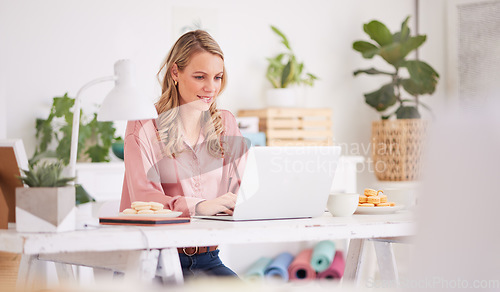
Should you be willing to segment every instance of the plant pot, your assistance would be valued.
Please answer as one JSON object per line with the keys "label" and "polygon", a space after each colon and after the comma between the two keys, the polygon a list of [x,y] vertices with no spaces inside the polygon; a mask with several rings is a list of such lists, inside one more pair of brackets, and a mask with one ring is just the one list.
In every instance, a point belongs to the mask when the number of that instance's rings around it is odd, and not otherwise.
{"label": "plant pot", "polygon": [[296,107],[298,103],[298,95],[294,88],[272,88],[267,91],[266,98],[266,102],[268,107]]}
{"label": "plant pot", "polygon": [[16,188],[16,230],[19,232],[56,232],[71,231],[75,230],[76,218],[75,195],[75,186],[68,186],[66,187],[48,187]]}
{"label": "plant pot", "polygon": [[397,120],[386,120],[374,121],[372,124],[372,155],[375,174],[378,180],[385,181],[410,181],[419,179],[421,162],[421,155],[427,126],[427,122],[420,119],[399,119]]}

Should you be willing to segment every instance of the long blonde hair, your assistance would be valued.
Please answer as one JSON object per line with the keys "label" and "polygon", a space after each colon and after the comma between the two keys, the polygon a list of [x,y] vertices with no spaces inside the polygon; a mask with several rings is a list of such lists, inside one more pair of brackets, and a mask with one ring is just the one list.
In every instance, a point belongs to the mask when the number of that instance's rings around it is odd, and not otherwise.
{"label": "long blonde hair", "polygon": [[[172,67],[175,63],[181,72],[189,63],[194,54],[203,51],[218,55],[224,60],[224,56],[222,51],[216,41],[212,38],[210,34],[202,30],[194,30],[186,33],[179,38],[171,49],[164,61],[158,73],[158,78],[162,87],[162,93],[156,105],[159,116],[157,120],[157,124],[159,136],[164,145],[163,149],[164,155],[171,157],[175,157],[175,153],[180,153],[183,149],[182,142],[180,138],[179,108],[180,104],[180,96],[171,74]],[[210,154],[215,157],[223,157],[222,134],[224,130],[220,112],[217,110],[216,101],[214,100],[208,111],[203,113],[201,119],[202,125],[208,123],[212,123],[214,127],[203,127],[207,149]],[[227,78],[225,66],[224,67],[219,94],[224,90]]]}

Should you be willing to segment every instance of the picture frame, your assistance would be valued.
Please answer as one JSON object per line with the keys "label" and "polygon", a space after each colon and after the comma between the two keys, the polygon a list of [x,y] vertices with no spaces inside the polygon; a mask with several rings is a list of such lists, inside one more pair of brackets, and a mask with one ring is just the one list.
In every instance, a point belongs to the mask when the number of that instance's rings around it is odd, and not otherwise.
{"label": "picture frame", "polygon": [[0,139],[0,229],[7,229],[9,222],[15,223],[15,210],[16,206],[15,197],[15,191],[17,187],[23,187],[23,183],[16,176],[21,176],[20,169],[28,169],[28,160],[22,139]]}

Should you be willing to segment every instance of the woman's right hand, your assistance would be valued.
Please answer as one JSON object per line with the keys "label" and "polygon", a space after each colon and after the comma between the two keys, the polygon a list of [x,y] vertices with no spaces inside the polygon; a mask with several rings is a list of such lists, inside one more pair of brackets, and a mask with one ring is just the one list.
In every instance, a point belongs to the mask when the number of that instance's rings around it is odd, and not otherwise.
{"label": "woman's right hand", "polygon": [[217,214],[218,213],[225,213],[232,216],[236,201],[237,195],[230,192],[225,194],[214,199],[206,200],[201,202],[196,205],[196,211],[195,209],[197,215],[204,215],[208,216]]}

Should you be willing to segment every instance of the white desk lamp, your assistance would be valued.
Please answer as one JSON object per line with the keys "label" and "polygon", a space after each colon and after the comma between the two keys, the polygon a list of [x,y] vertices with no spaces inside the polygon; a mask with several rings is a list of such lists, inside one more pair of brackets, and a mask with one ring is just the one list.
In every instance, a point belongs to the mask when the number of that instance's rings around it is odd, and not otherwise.
{"label": "white desk lamp", "polygon": [[133,65],[130,60],[119,60],[114,65],[114,69],[115,75],[96,79],[89,82],[82,87],[77,93],[75,100],[70,153],[69,168],[69,177],[76,177],[76,166],[78,147],[79,125],[81,104],[80,103],[80,95],[86,89],[98,83],[115,80],[115,87],[108,93],[103,102],[98,113],[97,120],[102,121],[127,120],[136,120],[157,118],[157,113],[153,103],[147,100],[136,88],[133,76]]}

